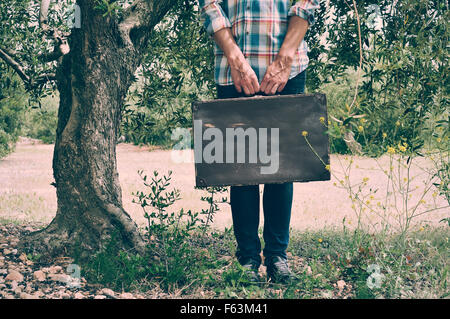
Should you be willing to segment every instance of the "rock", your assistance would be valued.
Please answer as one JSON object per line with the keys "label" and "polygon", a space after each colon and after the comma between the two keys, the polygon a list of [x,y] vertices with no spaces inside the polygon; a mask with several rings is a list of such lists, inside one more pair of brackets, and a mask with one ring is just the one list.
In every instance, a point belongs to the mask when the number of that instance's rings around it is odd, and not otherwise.
{"label": "rock", "polygon": [[346,285],[346,284],[344,280],[340,280],[336,282],[337,286],[337,289],[338,287],[339,291],[342,291]]}
{"label": "rock", "polygon": [[18,287],[18,283],[15,281],[13,281],[10,283],[11,287],[12,292],[13,291]]}
{"label": "rock", "polygon": [[332,292],[328,290],[324,291],[321,292],[321,297],[325,299],[331,299],[333,296]]}
{"label": "rock", "polygon": [[55,274],[51,273],[49,274],[48,274],[47,278],[52,281],[57,282],[65,283],[69,283],[72,277],[66,274]]}
{"label": "rock", "polygon": [[35,299],[38,299],[44,296],[45,295],[44,293],[40,291],[36,291],[33,295]]}
{"label": "rock", "polygon": [[10,269],[8,273],[8,274],[5,279],[10,281],[14,281],[19,282],[23,281],[24,277],[21,273],[16,270],[12,269]]}
{"label": "rock", "polygon": [[60,294],[60,298],[65,299],[70,299],[71,297],[71,295],[67,292],[61,292]]}
{"label": "rock", "polygon": [[62,267],[60,266],[51,266],[53,267],[49,267],[48,272],[52,274],[56,274],[62,271]]}
{"label": "rock", "polygon": [[108,288],[105,288],[101,290],[100,293],[100,294],[105,295],[111,297],[115,297],[115,295],[114,291]]}
{"label": "rock", "polygon": [[19,298],[22,299],[36,299],[35,297],[27,293],[22,292],[21,294],[20,292]]}
{"label": "rock", "polygon": [[41,281],[45,281],[46,277],[46,275],[42,270],[38,270],[33,273],[33,278],[38,281],[43,282]]}
{"label": "rock", "polygon": [[84,294],[81,292],[77,292],[74,294],[74,298],[77,299],[84,299],[86,298]]}
{"label": "rock", "polygon": [[122,299],[134,299],[134,298],[133,294],[129,293],[123,293],[118,296]]}
{"label": "rock", "polygon": [[306,275],[311,276],[312,274],[312,270],[310,266],[305,266],[304,270],[305,270]]}
{"label": "rock", "polygon": [[105,299],[108,298],[104,295],[97,295],[93,298],[96,299]]}

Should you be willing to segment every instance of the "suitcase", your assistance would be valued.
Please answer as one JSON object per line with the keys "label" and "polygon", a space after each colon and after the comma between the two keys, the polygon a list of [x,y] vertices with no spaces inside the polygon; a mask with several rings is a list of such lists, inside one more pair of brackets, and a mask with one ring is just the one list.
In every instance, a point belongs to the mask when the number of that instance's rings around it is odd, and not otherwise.
{"label": "suitcase", "polygon": [[[197,187],[215,186],[248,185],[293,182],[322,181],[330,180],[330,172],[325,165],[329,165],[329,140],[326,130],[327,116],[326,97],[323,93],[311,94],[262,96],[205,101],[192,103],[193,121],[195,174]],[[310,147],[303,136],[304,132],[314,151]]]}

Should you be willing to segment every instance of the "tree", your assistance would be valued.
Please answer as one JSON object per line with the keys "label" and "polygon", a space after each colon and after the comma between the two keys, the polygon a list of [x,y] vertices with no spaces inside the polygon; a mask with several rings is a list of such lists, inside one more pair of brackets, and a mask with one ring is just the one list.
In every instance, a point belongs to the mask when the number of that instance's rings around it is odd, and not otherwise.
{"label": "tree", "polygon": [[98,250],[102,243],[116,233],[117,244],[124,248],[143,251],[144,241],[135,223],[123,209],[116,160],[116,140],[121,118],[121,108],[128,90],[134,79],[134,74],[141,62],[154,27],[177,1],[136,0],[129,5],[120,6],[115,2],[92,0],[77,0],[81,21],[81,27],[72,29],[68,35],[48,25],[49,0],[42,0],[40,7],[39,23],[46,36],[51,36],[56,44],[53,52],[40,56],[41,60],[47,62],[58,61],[55,74],[34,76],[29,75],[14,50],[0,49],[0,58],[19,74],[28,89],[33,89],[49,79],[55,79],[60,96],[56,142],[54,150],[53,166],[58,205],[56,216],[48,226],[42,230],[31,234],[22,240],[22,246],[49,257],[61,254],[71,254],[76,249],[81,252],[81,258],[86,257],[93,251]]}

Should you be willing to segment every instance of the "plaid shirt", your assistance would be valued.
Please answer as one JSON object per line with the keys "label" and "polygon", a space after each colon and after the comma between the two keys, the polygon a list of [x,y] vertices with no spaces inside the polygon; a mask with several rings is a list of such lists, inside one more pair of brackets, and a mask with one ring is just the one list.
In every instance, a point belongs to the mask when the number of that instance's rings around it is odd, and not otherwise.
{"label": "plaid shirt", "polygon": [[[296,15],[308,21],[311,26],[314,22],[314,10],[319,7],[319,0],[223,0],[199,0],[204,25],[208,33],[212,34],[224,28],[230,28],[237,43],[261,83],[267,68],[275,58],[281,47],[288,28],[288,20],[290,16]],[[215,43],[214,47],[215,57],[215,82],[220,85],[233,85],[230,68],[222,50]],[[290,78],[292,78],[307,68],[309,60],[307,54],[308,49],[306,41],[302,41],[296,53],[291,70]]]}

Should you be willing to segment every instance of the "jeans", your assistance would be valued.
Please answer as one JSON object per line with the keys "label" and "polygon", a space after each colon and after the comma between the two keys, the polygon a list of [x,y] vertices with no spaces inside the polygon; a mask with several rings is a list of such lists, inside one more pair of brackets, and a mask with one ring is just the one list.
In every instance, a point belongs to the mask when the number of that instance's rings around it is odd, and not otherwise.
{"label": "jeans", "polygon": [[[245,264],[252,259],[257,265],[261,265],[261,243],[258,234],[259,222],[260,200],[259,185],[251,185],[249,186],[231,186],[230,193],[230,199],[234,232],[237,243],[237,248],[236,257],[241,264]],[[289,242],[289,232],[291,212],[293,197],[293,182],[273,184],[265,184],[263,196],[263,211],[265,220],[263,234],[265,245],[263,252],[266,260],[272,256],[279,256],[286,259],[286,252]],[[288,81],[283,91],[279,93],[283,95],[294,94],[299,94],[304,92],[306,77],[306,70]],[[238,93],[233,85],[228,86],[217,86],[217,98],[222,99],[228,98],[245,97],[244,93]]]}

